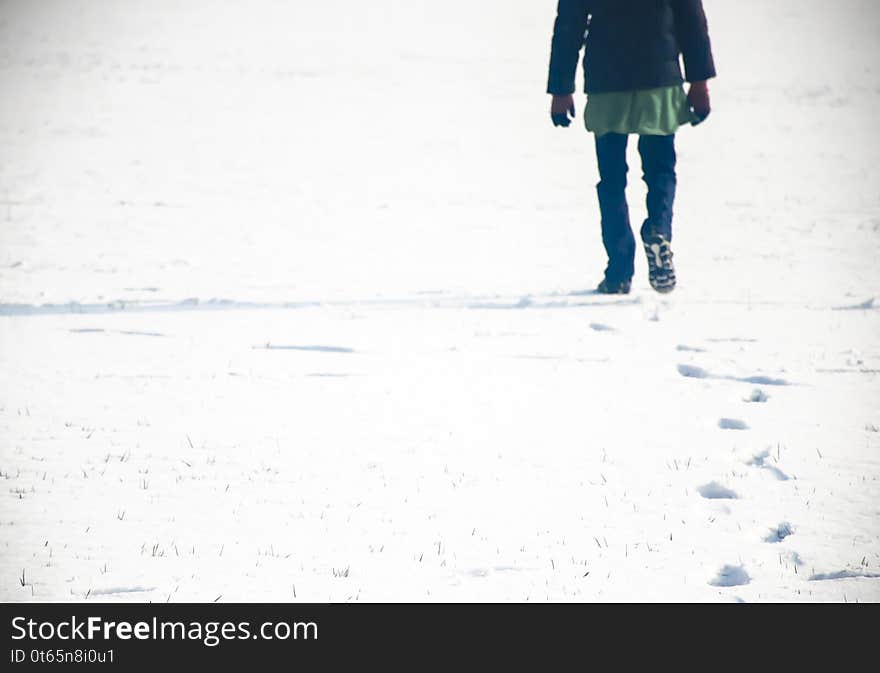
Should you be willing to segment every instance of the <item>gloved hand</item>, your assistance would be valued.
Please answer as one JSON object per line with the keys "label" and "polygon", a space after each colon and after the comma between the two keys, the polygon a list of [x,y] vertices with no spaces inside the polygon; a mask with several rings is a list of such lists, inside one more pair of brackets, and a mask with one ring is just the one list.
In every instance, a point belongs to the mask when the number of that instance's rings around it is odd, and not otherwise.
{"label": "gloved hand", "polygon": [[711,111],[711,107],[708,86],[706,81],[696,81],[691,84],[687,93],[687,98],[696,118],[692,123],[694,126],[700,123],[707,118]]}
{"label": "gloved hand", "polygon": [[570,93],[569,95],[555,95],[552,97],[551,110],[551,118],[554,126],[568,127],[576,115],[573,97]]}

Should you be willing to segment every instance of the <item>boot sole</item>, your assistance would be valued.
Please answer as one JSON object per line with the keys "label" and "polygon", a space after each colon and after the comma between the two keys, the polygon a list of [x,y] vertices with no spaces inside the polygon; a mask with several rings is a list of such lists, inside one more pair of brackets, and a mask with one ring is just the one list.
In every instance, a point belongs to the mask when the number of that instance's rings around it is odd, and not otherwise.
{"label": "boot sole", "polygon": [[649,267],[649,282],[652,288],[659,293],[667,294],[673,291],[676,285],[676,279],[674,267],[672,260],[673,255],[668,241],[662,237],[656,236],[643,241]]}

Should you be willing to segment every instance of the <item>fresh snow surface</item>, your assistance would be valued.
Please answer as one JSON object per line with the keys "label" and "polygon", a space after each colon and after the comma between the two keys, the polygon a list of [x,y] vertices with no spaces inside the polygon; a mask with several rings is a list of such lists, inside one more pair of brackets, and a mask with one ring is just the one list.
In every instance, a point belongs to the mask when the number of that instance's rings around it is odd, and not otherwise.
{"label": "fresh snow surface", "polygon": [[[706,0],[720,77],[711,84],[714,112],[704,125],[678,134],[679,180],[674,246],[680,286],[668,297],[651,292],[641,251],[632,295],[605,298],[591,293],[602,271],[592,138],[580,127],[553,129],[544,88],[555,0],[208,1],[6,0],[0,10],[0,595],[4,601],[877,601],[880,597],[880,151],[878,143],[880,9],[868,0]],[[634,141],[629,198],[636,227],[645,213]]]}

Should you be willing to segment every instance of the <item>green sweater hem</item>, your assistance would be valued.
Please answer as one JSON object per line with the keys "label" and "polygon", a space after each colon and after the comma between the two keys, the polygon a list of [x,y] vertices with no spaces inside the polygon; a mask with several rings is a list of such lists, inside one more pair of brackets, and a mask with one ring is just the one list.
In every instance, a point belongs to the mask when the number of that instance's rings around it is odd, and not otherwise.
{"label": "green sweater hem", "polygon": [[589,94],[584,114],[585,125],[587,130],[599,136],[609,133],[649,135],[672,135],[683,125],[693,122],[696,118],[690,106],[682,85],[630,91]]}

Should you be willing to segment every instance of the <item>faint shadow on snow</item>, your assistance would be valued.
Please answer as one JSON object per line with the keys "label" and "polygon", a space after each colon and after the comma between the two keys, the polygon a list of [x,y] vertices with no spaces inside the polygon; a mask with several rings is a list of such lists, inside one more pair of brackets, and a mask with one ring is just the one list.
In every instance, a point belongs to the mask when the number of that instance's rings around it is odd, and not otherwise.
{"label": "faint shadow on snow", "polygon": [[706,484],[699,486],[697,490],[702,497],[708,499],[737,499],[738,497],[736,492],[722,485],[715,481],[713,481]]}
{"label": "faint shadow on snow", "polygon": [[[222,299],[199,300],[198,298],[189,298],[178,302],[157,300],[120,300],[98,303],[90,303],[70,302],[62,304],[24,304],[0,303],[0,315],[19,317],[37,315],[65,315],[131,313],[200,311],[272,309],[291,309],[319,307],[322,302],[286,302],[268,303],[237,301]],[[359,302],[330,302],[329,305],[359,305]]]}
{"label": "faint shadow on snow", "polygon": [[589,326],[593,331],[602,332],[612,332],[617,331],[613,327],[600,323],[590,323]]}
{"label": "faint shadow on snow", "polygon": [[156,587],[131,586],[133,587],[113,587],[94,589],[90,590],[89,595],[92,596],[106,596],[118,594],[137,593],[148,593],[156,590]]}
{"label": "faint shadow on snow", "polygon": [[116,300],[107,302],[83,303],[75,301],[59,304],[0,303],[0,315],[9,316],[102,314],[125,312],[130,313],[155,312],[257,310],[284,310],[329,307],[360,308],[374,307],[480,309],[574,308],[619,306],[640,304],[640,297],[622,299],[590,301],[570,301],[574,298],[600,294],[596,292],[549,293],[536,298],[531,295],[525,295],[511,300],[499,295],[483,296],[461,296],[447,295],[439,291],[434,291],[429,295],[421,293],[414,296],[398,298],[384,298],[261,302],[214,298],[206,300],[195,297],[177,301],[149,300]]}
{"label": "faint shadow on snow", "polygon": [[437,307],[474,309],[479,310],[510,310],[600,307],[640,304],[640,298],[598,301],[569,301],[567,297],[583,296],[577,292],[563,295],[553,294],[547,296],[554,297],[560,297],[560,299],[542,300],[537,300],[530,295],[523,296],[514,302],[506,301],[480,300],[458,305],[449,301],[436,301],[433,305]]}
{"label": "faint shadow on snow", "polygon": [[731,430],[746,430],[750,428],[745,422],[739,419],[722,417],[718,422],[718,426],[720,429]]}
{"label": "faint shadow on snow", "polygon": [[536,354],[519,354],[508,356],[513,359],[544,361],[556,361],[584,363],[607,363],[611,359],[607,357],[594,358],[580,357],[573,357],[565,355],[558,355],[534,353]]}
{"label": "faint shadow on snow", "polygon": [[112,334],[111,333],[124,335],[135,336],[164,337],[167,335],[161,333],[144,331],[130,330],[106,330],[103,328],[72,328],[68,332],[79,334],[102,333]]}
{"label": "faint shadow on snow", "polygon": [[722,587],[739,586],[744,585],[749,583],[751,579],[743,566],[724,565],[715,577],[709,581],[709,585]]}
{"label": "faint shadow on snow", "polygon": [[818,581],[842,579],[857,578],[864,578],[873,579],[880,578],[880,573],[875,573],[859,570],[850,570],[849,569],[825,573],[819,573],[811,575],[808,579],[810,581]]}
{"label": "faint shadow on snow", "polygon": [[514,566],[506,565],[498,565],[491,568],[475,568],[462,571],[466,575],[475,578],[485,578],[494,573],[519,572],[523,569]]}
{"label": "faint shadow on snow", "polygon": [[760,453],[753,456],[746,464],[752,466],[767,470],[778,480],[782,481],[786,481],[790,479],[790,477],[780,469],[774,465],[768,464],[767,460],[768,458],[772,459],[771,453],[769,449],[766,449]]}
{"label": "faint shadow on snow", "polygon": [[763,539],[764,542],[774,544],[782,541],[794,533],[792,526],[787,522],[783,521],[773,528],[771,528],[768,534]]}
{"label": "faint shadow on snow", "polygon": [[157,332],[153,332],[130,330],[122,330],[118,331],[119,334],[135,336],[165,337],[166,335]]}
{"label": "faint shadow on snow", "polygon": [[333,353],[355,353],[355,350],[347,347],[319,345],[278,345],[267,343],[260,346],[254,346],[253,349],[260,350],[284,350],[303,351]]}
{"label": "faint shadow on snow", "polygon": [[842,310],[865,310],[880,309],[880,306],[875,306],[875,298],[873,297],[858,304],[852,305],[833,307],[832,311],[833,310],[839,311]]}
{"label": "faint shadow on snow", "polygon": [[[558,293],[550,293],[549,296],[579,297],[588,296],[608,297],[608,295],[604,294],[594,288],[592,289],[580,290]],[[634,303],[640,303],[641,299],[638,297],[630,297],[632,298],[624,299],[612,300],[606,303],[625,303],[629,304]]]}
{"label": "faint shadow on snow", "polygon": [[761,385],[787,386],[792,384],[784,379],[770,377],[762,375],[757,375],[745,377],[738,377],[727,375],[716,375],[698,366],[686,364],[680,364],[676,366],[680,375],[687,378],[728,380]]}
{"label": "faint shadow on snow", "polygon": [[708,338],[707,341],[715,343],[757,343],[758,340],[754,338],[738,337],[724,337],[720,338]]}
{"label": "faint shadow on snow", "polygon": [[468,305],[467,308],[472,309],[523,309],[535,306],[533,299],[529,296],[523,296],[518,301],[511,303],[477,302]]}

